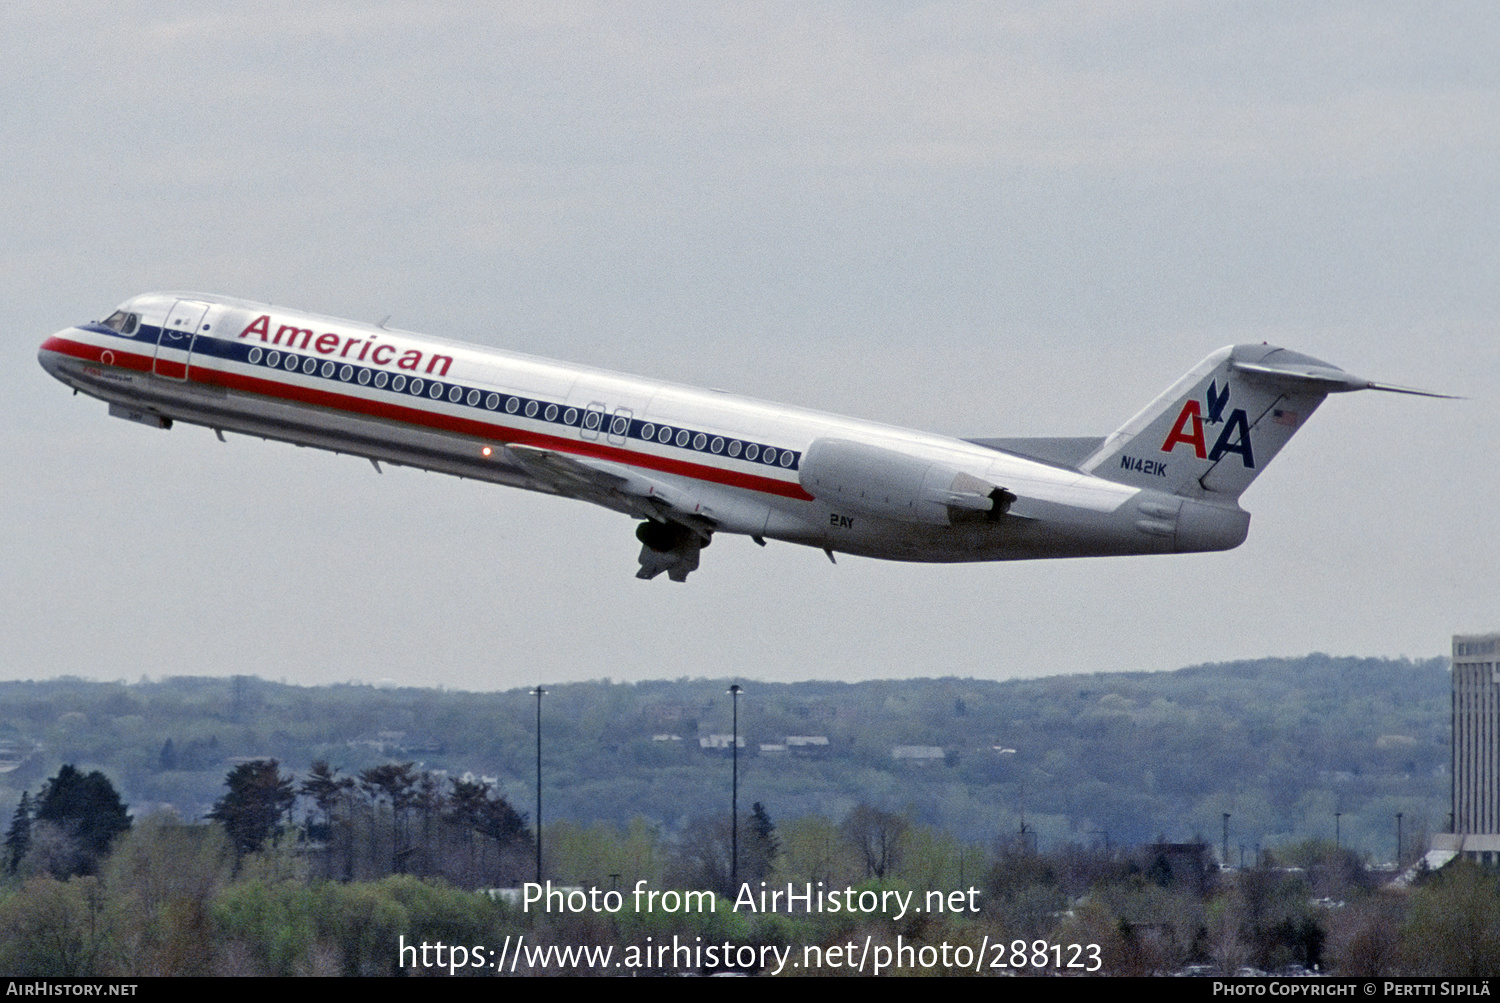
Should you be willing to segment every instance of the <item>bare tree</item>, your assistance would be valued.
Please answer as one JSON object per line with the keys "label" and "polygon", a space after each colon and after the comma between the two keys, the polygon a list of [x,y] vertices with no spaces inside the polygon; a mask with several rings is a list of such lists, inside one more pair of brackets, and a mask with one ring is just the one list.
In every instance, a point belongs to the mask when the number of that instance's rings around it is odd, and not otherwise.
{"label": "bare tree", "polygon": [[899,863],[902,838],[911,825],[904,816],[878,809],[861,802],[846,815],[840,827],[843,835],[862,855],[868,876],[882,878]]}

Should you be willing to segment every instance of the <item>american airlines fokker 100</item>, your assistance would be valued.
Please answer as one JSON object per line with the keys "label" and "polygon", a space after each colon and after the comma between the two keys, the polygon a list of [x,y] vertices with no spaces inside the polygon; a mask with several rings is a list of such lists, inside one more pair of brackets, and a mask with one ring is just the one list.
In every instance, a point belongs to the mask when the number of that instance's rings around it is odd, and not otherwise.
{"label": "american airlines fokker 100", "polygon": [[67,328],[43,342],[39,361],[56,379],[109,404],[109,414],[166,429],[178,421],[367,457],[377,467],[383,461],[580,499],[641,519],[638,577],[684,581],[716,532],[779,540],[892,561],[952,562],[1214,551],[1236,548],[1247,536],[1249,517],[1237,499],[1329,393],[1369,389],[1442,396],[1363,380],[1308,356],[1265,344],[1228,346],[1213,353],[1110,435],[1100,438],[952,438],[227,298],[188,293],[152,293],[132,298],[104,320]]}

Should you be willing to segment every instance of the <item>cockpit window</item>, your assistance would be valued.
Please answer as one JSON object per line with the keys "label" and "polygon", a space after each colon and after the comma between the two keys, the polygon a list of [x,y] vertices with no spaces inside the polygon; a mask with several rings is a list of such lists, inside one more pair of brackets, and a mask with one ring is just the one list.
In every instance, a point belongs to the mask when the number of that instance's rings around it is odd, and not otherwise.
{"label": "cockpit window", "polygon": [[140,319],[138,314],[121,311],[116,311],[102,322],[104,326],[123,335],[132,335],[136,331]]}

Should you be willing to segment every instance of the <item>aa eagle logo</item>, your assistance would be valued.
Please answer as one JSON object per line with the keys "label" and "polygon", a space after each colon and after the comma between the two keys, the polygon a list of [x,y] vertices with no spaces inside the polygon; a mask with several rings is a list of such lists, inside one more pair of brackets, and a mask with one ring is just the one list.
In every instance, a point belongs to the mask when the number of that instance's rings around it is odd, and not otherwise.
{"label": "aa eagle logo", "polygon": [[[1204,405],[1194,398],[1186,401],[1161,448],[1162,452],[1170,453],[1183,444],[1191,446],[1198,458],[1216,462],[1229,453],[1239,454],[1246,469],[1255,467],[1247,416],[1243,407],[1231,411],[1227,419],[1222,416],[1231,396],[1228,383],[1220,392],[1215,381],[1211,381],[1206,396],[1207,416],[1203,414]],[[1211,449],[1206,444],[1205,425],[1224,425]]]}

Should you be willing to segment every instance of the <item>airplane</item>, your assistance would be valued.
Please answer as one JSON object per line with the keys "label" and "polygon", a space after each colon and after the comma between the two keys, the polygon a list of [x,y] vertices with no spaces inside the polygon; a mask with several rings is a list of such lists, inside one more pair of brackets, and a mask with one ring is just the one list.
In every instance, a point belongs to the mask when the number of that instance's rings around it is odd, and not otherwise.
{"label": "airplane", "polygon": [[105,319],[64,329],[41,344],[39,363],[64,384],[107,403],[109,414],[165,430],[180,422],[313,447],[403,465],[588,501],[639,519],[639,578],[685,581],[716,533],[780,540],[852,555],[913,562],[960,562],[1222,551],[1245,541],[1250,518],[1237,499],[1329,394],[1367,389],[1440,397],[1444,395],[1364,380],[1318,359],[1266,344],[1241,344],[1216,350],[1110,435],[1094,438],[954,438],[359,323],[201,293],[161,292],[133,296]]}

